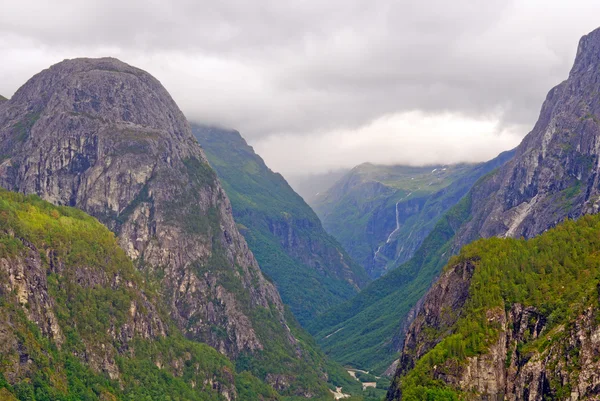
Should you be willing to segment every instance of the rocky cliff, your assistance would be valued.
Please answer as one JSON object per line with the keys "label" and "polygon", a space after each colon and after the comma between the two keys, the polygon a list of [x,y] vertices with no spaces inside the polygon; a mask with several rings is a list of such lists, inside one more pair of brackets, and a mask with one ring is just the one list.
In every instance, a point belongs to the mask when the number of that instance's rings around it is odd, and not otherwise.
{"label": "rocky cliff", "polygon": [[600,29],[585,36],[580,41],[575,62],[567,79],[549,92],[542,107],[538,121],[517,149],[515,157],[487,180],[474,188],[472,192],[471,218],[457,234],[454,247],[459,247],[479,237],[501,236],[530,238],[548,229],[566,218],[576,218],[584,214],[598,212],[600,193],[599,177],[600,143],[600,100],[597,95],[600,88],[598,68],[600,64]]}
{"label": "rocky cliff", "polygon": [[[531,238],[547,230],[567,218],[577,218],[583,215],[597,212],[600,188],[598,181],[600,153],[600,120],[596,117],[600,111],[598,69],[600,65],[600,30],[595,30],[581,39],[574,65],[567,79],[550,91],[542,107],[539,120],[517,149],[515,157],[494,174],[486,177],[470,191],[467,217],[446,244],[449,253],[456,253],[461,246],[481,237],[520,237]],[[471,378],[476,382],[486,375],[484,364],[476,364],[471,367]],[[503,380],[491,378],[491,383],[499,388],[517,385],[505,375]],[[404,360],[420,342],[416,341],[405,346],[402,359]],[[540,382],[534,398],[539,399],[550,386]],[[506,325],[515,324],[515,316],[502,316],[496,317]],[[578,396],[586,396],[588,390],[579,385]],[[574,387],[573,377],[561,381]],[[583,313],[580,318],[587,321]],[[528,311],[535,314],[540,311]]]}
{"label": "rocky cliff", "polygon": [[168,397],[193,400],[222,399],[277,399],[277,393],[252,376],[236,375],[232,362],[212,348],[183,338],[161,306],[159,294],[146,283],[142,275],[118,245],[114,235],[95,219],[78,210],[66,207],[55,207],[37,198],[0,190],[0,361],[0,398],[36,400],[57,399],[120,400],[129,399],[164,399]]}
{"label": "rocky cliff", "polygon": [[416,317],[408,329],[396,378],[388,394],[388,400],[418,399],[425,395],[433,398],[452,395],[467,399],[541,400],[546,399],[595,399],[600,393],[600,330],[598,310],[600,306],[597,257],[600,218],[587,216],[576,222],[569,222],[549,231],[532,241],[486,240],[467,246],[457,259],[453,259],[448,268],[427,294]]}
{"label": "rocky cliff", "polygon": [[273,279],[283,299],[300,322],[304,324],[327,309],[348,299],[366,285],[369,279],[363,268],[352,260],[338,242],[325,232],[317,216],[298,194],[292,189],[281,175],[273,172],[236,131],[198,125],[192,125],[192,131],[202,146],[211,165],[217,173],[231,201],[235,220],[264,272]]}
{"label": "rocky cliff", "polygon": [[[121,246],[150,280],[160,285],[162,297],[179,329],[189,338],[207,343],[232,358],[253,354],[268,365],[267,373],[279,375],[290,374],[288,367],[271,365],[266,361],[282,352],[299,360],[303,352],[286,321],[283,304],[273,284],[266,280],[233,219],[230,202],[194,137],[187,121],[168,93],[157,80],[145,72],[112,58],[65,60],[36,75],[18,90],[10,100],[0,105],[0,183],[3,187],[24,193],[34,193],[55,204],[75,206],[93,215],[117,234]],[[319,377],[318,371],[303,365],[300,369]],[[290,376],[285,382],[293,388],[294,379]]]}
{"label": "rocky cliff", "polygon": [[[600,154],[599,125],[600,100],[597,95],[599,88],[598,70],[600,66],[600,30],[596,30],[581,39],[574,65],[567,79],[550,91],[542,107],[539,120],[517,148],[514,157],[496,171],[481,178],[463,199],[441,219],[411,260],[388,274],[383,282],[375,281],[370,285],[380,290],[369,307],[370,312],[399,317],[396,321],[395,337],[381,338],[382,343],[402,344],[403,328],[407,326],[408,311],[415,306],[416,301],[407,306],[406,298],[421,297],[436,277],[447,260],[463,246],[479,238],[498,237],[531,238],[547,230],[567,218],[577,218],[583,215],[597,212],[599,195]],[[367,309],[362,307],[357,311],[353,311],[351,318],[366,313]],[[402,312],[394,315],[393,309]]]}

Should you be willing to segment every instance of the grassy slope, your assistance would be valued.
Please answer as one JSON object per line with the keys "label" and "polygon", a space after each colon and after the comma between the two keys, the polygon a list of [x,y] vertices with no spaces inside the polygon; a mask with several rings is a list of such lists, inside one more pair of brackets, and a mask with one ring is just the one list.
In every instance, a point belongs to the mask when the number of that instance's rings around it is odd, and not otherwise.
{"label": "grassy slope", "polygon": [[341,363],[372,371],[377,374],[382,373],[397,357],[395,350],[399,345],[393,341],[400,330],[399,324],[426,291],[449,256],[446,252],[450,241],[455,233],[454,228],[459,226],[468,218],[469,200],[468,195],[440,219],[433,230],[411,260],[372,283],[355,298],[329,311],[318,319],[309,328],[325,351]]}
{"label": "grassy slope", "polygon": [[[454,389],[432,378],[433,366],[437,367],[438,374],[447,367],[460,365],[467,357],[485,353],[489,345],[497,341],[500,329],[486,317],[486,312],[495,308],[507,310],[515,303],[536,308],[545,318],[547,323],[537,338],[518,345],[521,353],[534,352],[541,353],[561,342],[563,337],[568,335],[568,330],[557,328],[574,323],[578,317],[588,306],[598,309],[598,285],[600,281],[600,215],[582,217],[577,221],[568,221],[530,240],[493,238],[477,241],[463,248],[458,256],[453,258],[447,266],[453,266],[466,259],[475,261],[476,270],[470,284],[469,297],[460,318],[441,342],[418,361],[414,369],[401,379],[404,400],[447,399],[460,396]],[[570,390],[559,383],[550,380],[550,386],[560,399],[570,397]],[[575,364],[569,364],[570,369],[579,369]]]}
{"label": "grassy slope", "polygon": [[[346,300],[356,294],[358,289],[333,269],[333,262],[339,264],[340,256],[344,255],[350,269],[350,275],[361,285],[369,281],[364,270],[350,259],[340,245],[324,231],[317,216],[301,197],[294,192],[281,175],[272,172],[237,132],[195,127],[193,131],[203,147],[212,166],[216,171],[232,203],[234,216],[240,228],[262,269],[276,284],[284,301],[301,323],[305,324],[317,314]],[[305,255],[294,254],[282,244],[282,237],[288,237],[288,229],[293,232],[294,237],[292,246],[301,247]],[[274,226],[283,227],[284,233],[277,236],[271,231]],[[311,255],[310,245],[316,250]]]}
{"label": "grassy slope", "polygon": [[[115,361],[121,373],[120,380],[112,380],[104,373],[92,370],[83,357],[91,350],[120,349],[123,345],[119,339],[107,334],[114,330],[117,334],[127,318],[130,304],[141,297],[142,292],[157,305],[157,293],[145,284],[141,275],[118,246],[113,234],[94,219],[79,210],[65,207],[56,207],[33,196],[27,197],[1,190],[0,195],[0,258],[7,260],[23,260],[31,249],[39,251],[43,267],[47,270],[48,294],[54,301],[54,311],[66,341],[60,346],[41,334],[37,326],[28,320],[14,293],[0,292],[0,325],[4,340],[15,339],[20,344],[19,349],[6,349],[0,346],[0,386],[6,399],[9,393],[22,400],[138,400],[155,399],[220,400],[220,395],[209,386],[203,385],[210,377],[225,383],[236,383],[238,393],[248,399],[274,399],[278,397],[274,391],[247,372],[236,374],[234,365],[211,347],[184,339],[172,325],[168,337],[151,339],[134,338],[116,357]],[[80,285],[75,273],[81,266],[109,277],[118,274],[122,283],[105,287],[98,285],[92,287]],[[46,256],[51,250],[54,259],[64,263],[60,272],[53,271]],[[24,369],[11,361],[19,360],[24,354],[30,361]],[[171,364],[177,360],[186,361],[179,371]],[[167,313],[159,312],[158,318],[168,322]],[[162,360],[164,367],[159,369],[155,364]]]}

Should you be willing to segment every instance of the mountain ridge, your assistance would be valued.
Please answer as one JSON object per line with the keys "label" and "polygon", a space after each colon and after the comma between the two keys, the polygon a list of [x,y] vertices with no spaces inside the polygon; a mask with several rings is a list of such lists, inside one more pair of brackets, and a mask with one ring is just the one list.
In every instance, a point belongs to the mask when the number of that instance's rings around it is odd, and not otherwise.
{"label": "mountain ridge", "polygon": [[362,264],[374,279],[410,259],[440,217],[463,196],[478,179],[513,156],[511,151],[500,155],[489,163],[421,166],[387,165],[379,165],[372,163],[364,163],[355,167],[326,192],[321,194],[314,203],[316,211],[323,221],[325,228],[337,238],[356,260]]}
{"label": "mountain ridge", "polygon": [[[444,255],[450,256],[447,242],[455,235],[455,231],[468,217],[469,189],[473,184],[470,178],[465,181],[459,180],[439,192],[432,200],[442,199],[455,196],[468,192],[458,202],[439,218],[430,232],[425,238],[411,259],[371,283],[355,297],[322,315],[308,326],[308,330],[312,333],[323,348],[338,360],[359,368],[373,371],[377,374],[394,374],[389,369],[401,347],[403,335],[401,328],[406,317],[424,294],[444,264]],[[513,156],[514,151],[508,151],[501,154],[496,158],[481,165],[477,182],[484,180],[495,169]]]}
{"label": "mountain ridge", "polygon": [[212,166],[216,171],[232,202],[234,216],[262,269],[274,280],[284,300],[301,323],[305,323],[328,308],[348,299],[370,280],[363,269],[351,259],[337,242],[324,231],[317,216],[298,194],[289,186],[283,176],[271,171],[261,158],[237,131],[198,125],[192,125],[193,132],[203,148]]}

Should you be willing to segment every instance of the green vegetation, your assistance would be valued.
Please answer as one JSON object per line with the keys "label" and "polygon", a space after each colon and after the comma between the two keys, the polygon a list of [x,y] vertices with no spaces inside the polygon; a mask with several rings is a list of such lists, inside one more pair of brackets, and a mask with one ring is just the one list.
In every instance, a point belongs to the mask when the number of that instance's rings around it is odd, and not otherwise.
{"label": "green vegetation", "polygon": [[301,324],[305,324],[318,314],[348,299],[357,293],[357,286],[365,285],[369,279],[362,268],[351,260],[339,244],[323,230],[318,218],[301,197],[294,192],[281,175],[272,172],[237,132],[205,127],[194,126],[193,131],[205,151],[211,165],[216,171],[231,202],[235,219],[264,273],[274,281],[283,299]]}
{"label": "green vegetation", "polygon": [[425,293],[450,256],[449,249],[450,241],[459,227],[469,218],[470,206],[470,196],[466,195],[462,200],[440,219],[433,230],[424,241],[412,259],[372,283],[354,298],[322,315],[308,327],[326,353],[330,355],[340,363],[371,371],[378,375],[382,374],[393,361],[398,357],[396,349],[401,345],[392,341],[401,330],[399,326],[410,310]]}
{"label": "green vegetation", "polygon": [[17,142],[25,142],[29,135],[32,128],[40,117],[40,112],[36,113],[30,113],[26,115],[20,120],[12,127],[12,133],[13,139]]}
{"label": "green vegetation", "polygon": [[[396,267],[399,262],[409,259],[424,237],[433,227],[438,218],[468,191],[469,185],[461,186],[460,191],[437,193],[461,178],[471,175],[479,165],[464,164],[445,166],[412,167],[408,166],[387,166],[365,163],[354,168],[326,192],[318,196],[313,203],[317,214],[321,217],[325,229],[334,236],[355,259],[364,266],[373,278],[377,278],[390,268]],[[387,243],[388,237],[396,228],[396,206],[398,202],[400,228],[395,234],[391,242]]]}
{"label": "green vegetation", "polygon": [[[514,151],[503,153],[493,160],[481,165],[462,178],[430,197],[422,210],[423,213],[442,213],[440,217],[414,254],[412,258],[371,283],[352,299],[326,312],[309,324],[307,328],[328,355],[332,356],[338,362],[381,375],[398,356],[397,351],[401,345],[401,325],[411,309],[424,294],[454,251],[450,246],[455,233],[463,223],[469,220],[471,206],[469,188],[474,185],[474,181],[480,182],[491,176],[497,167],[512,158]],[[468,194],[459,200],[455,198],[464,193]]]}
{"label": "green vegetation", "polygon": [[[450,374],[463,364],[466,357],[479,355],[486,352],[489,346],[497,341],[502,329],[497,320],[489,319],[489,312],[495,310],[502,313],[516,304],[534,307],[545,322],[544,330],[535,337],[527,335],[516,347],[520,355],[542,353],[551,347],[556,347],[568,333],[564,328],[574,324],[583,311],[589,307],[598,308],[598,285],[600,281],[600,215],[582,217],[577,221],[568,221],[531,240],[491,238],[477,241],[463,248],[458,256],[452,257],[447,268],[451,268],[466,260],[472,261],[476,267],[470,284],[469,297],[457,322],[449,330],[450,334],[419,360],[413,370],[400,379],[403,400],[461,399],[461,394],[442,382],[433,378],[434,365],[438,375]],[[570,356],[569,369],[576,374],[579,368],[576,362],[577,348],[570,351],[559,352],[561,359]],[[570,396],[568,390],[551,381],[550,385],[560,399]],[[510,364],[511,355],[507,355],[507,363]]]}
{"label": "green vegetation", "polygon": [[[317,314],[353,296],[358,289],[346,279],[351,277],[357,285],[369,280],[363,269],[352,261],[338,243],[323,230],[317,217],[303,199],[294,192],[281,175],[272,172],[237,132],[194,126],[193,130],[230,199],[237,224],[264,273],[273,280],[290,310],[286,312],[286,319],[295,338],[299,341],[302,357],[290,352],[287,337],[275,324],[270,310],[258,308],[255,312],[249,311],[254,321],[261,322],[256,328],[259,338],[264,339],[265,349],[261,352],[240,356],[236,363],[238,371],[248,370],[261,379],[266,379],[268,375],[293,375],[296,381],[284,395],[292,397],[303,390],[313,394],[330,396],[329,391],[341,386],[346,394],[355,394],[355,400],[363,400],[362,386],[346,372],[340,365],[329,360],[314,341],[300,326],[297,320],[305,324]],[[235,281],[221,276],[221,280],[226,283]],[[328,378],[327,383],[321,378],[325,373]],[[220,263],[208,263],[217,267]],[[218,274],[228,274],[224,271]]]}
{"label": "green vegetation", "polygon": [[[157,294],[145,287],[143,278],[117,244],[113,234],[93,218],[76,209],[54,206],[34,196],[25,196],[0,190],[0,258],[3,262],[0,272],[0,327],[2,338],[0,345],[0,394],[3,399],[37,400],[224,400],[210,382],[221,383],[224,389],[235,389],[248,400],[278,399],[276,392],[246,371],[236,374],[235,365],[211,347],[183,338],[159,306]],[[33,305],[18,298],[18,288],[11,289],[7,268],[24,265],[24,278],[36,283]],[[50,337],[28,318],[28,313],[55,315],[61,335]],[[138,331],[128,340],[128,334],[134,325],[130,309],[133,304],[140,312],[140,319],[146,319],[147,329],[154,334],[142,337]],[[160,321],[165,322],[168,336],[161,334]],[[108,375],[108,370],[113,371],[118,377]]]}
{"label": "green vegetation", "polygon": [[479,178],[497,168],[511,158],[515,152],[509,151],[486,163],[420,167],[400,166],[384,166],[365,163],[354,168],[326,192],[318,196],[312,203],[324,226],[367,271],[372,278],[377,278],[410,259],[444,213],[459,201]]}

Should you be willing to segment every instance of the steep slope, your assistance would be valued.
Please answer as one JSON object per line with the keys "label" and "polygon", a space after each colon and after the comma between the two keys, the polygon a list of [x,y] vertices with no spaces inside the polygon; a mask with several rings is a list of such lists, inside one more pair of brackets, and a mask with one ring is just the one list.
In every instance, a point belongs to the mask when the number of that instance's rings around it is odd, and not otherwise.
{"label": "steep slope", "polygon": [[240,400],[279,399],[275,391],[247,373],[236,374],[233,364],[211,347],[185,339],[171,321],[168,315],[160,306],[158,293],[146,284],[144,278],[119,246],[113,234],[95,219],[76,209],[54,206],[34,196],[25,196],[0,189],[0,361],[0,399],[43,400],[129,400],[133,399]]}
{"label": "steep slope", "polygon": [[[399,330],[400,323],[426,291],[449,256],[447,243],[452,237],[455,231],[468,217],[468,208],[469,196],[466,196],[446,213],[439,218],[432,230],[423,241],[411,259],[370,284],[351,300],[325,313],[310,324],[308,328],[325,350],[339,361],[362,369],[373,370],[378,374],[383,373],[395,358],[402,341],[402,334]],[[455,202],[471,187],[474,176],[482,177],[504,163],[513,156],[514,151],[503,153],[496,158],[478,166],[469,173],[431,196],[423,209],[422,213],[433,215],[448,207],[449,203]]]}
{"label": "steep slope", "polygon": [[210,167],[185,118],[162,85],[147,73],[114,59],[68,59],[34,76],[8,101],[0,104],[0,154],[4,155],[0,169],[0,186],[25,193],[34,193],[55,204],[76,206],[97,218],[117,235],[121,246],[150,281],[158,286],[171,317],[187,338],[207,343],[226,355],[239,361],[284,394],[311,395],[327,393],[322,362],[313,360],[316,354],[287,317],[283,304],[274,285],[264,278],[257,263],[234,222],[229,201],[214,172]]}
{"label": "steep slope", "polygon": [[0,96],[0,102],[7,101],[8,99],[1,95]]}
{"label": "steep slope", "polygon": [[238,132],[196,125],[191,128],[204,150],[211,165],[215,170],[232,204],[234,218],[263,271],[273,279],[284,301],[301,323],[305,323],[321,312],[348,299],[369,281],[366,272],[350,258],[338,243],[324,231],[318,218],[312,210],[288,184],[282,176],[271,171]]}
{"label": "steep slope", "polygon": [[[600,98],[596,95],[600,90],[599,68],[600,64],[600,30],[595,30],[581,39],[575,62],[568,79],[551,90],[543,104],[538,122],[517,148],[514,157],[495,172],[483,177],[459,203],[449,211],[424,242],[414,258],[385,277],[385,283],[374,282],[359,295],[361,302],[369,300],[369,307],[363,308],[358,301],[343,311],[351,319],[365,320],[370,311],[370,321],[392,316],[397,327],[394,337],[379,336],[379,345],[388,344],[398,350],[404,337],[403,330],[418,308],[409,313],[411,307],[416,305],[415,300],[421,297],[450,256],[457,253],[463,245],[481,237],[521,237],[530,238],[545,231],[567,218],[577,218],[584,214],[598,212],[600,165],[600,119],[596,117],[600,110]],[[311,330],[328,326],[330,333],[344,326],[344,322],[323,316],[330,321]],[[321,338],[323,331],[316,338]]]}
{"label": "steep slope", "polygon": [[388,400],[475,399],[596,399],[600,394],[600,362],[597,356],[600,352],[600,257],[600,216],[583,216],[576,222],[571,220],[531,240],[492,238],[478,241],[463,248],[458,257],[453,258],[442,276],[425,297],[423,305],[408,331],[397,377],[388,394]]}
{"label": "steep slope", "polygon": [[481,176],[496,168],[510,158],[512,154],[508,153],[497,158],[495,163],[468,164],[420,167],[375,165],[367,163],[356,167],[325,193],[320,195],[315,203],[315,209],[323,221],[325,228],[337,238],[353,257],[365,267],[373,278],[379,277],[388,270],[410,259],[442,215],[460,199]]}
{"label": "steep slope", "polygon": [[598,68],[600,64],[600,30],[596,30],[581,39],[574,65],[567,79],[549,92],[542,108],[539,119],[533,129],[518,147],[515,157],[487,181],[474,188],[472,195],[471,219],[461,229],[454,242],[454,247],[459,247],[479,237],[501,236],[530,238],[548,229],[567,217],[572,218],[598,211],[600,196],[599,174],[600,146],[600,100],[597,95],[600,88]]}

